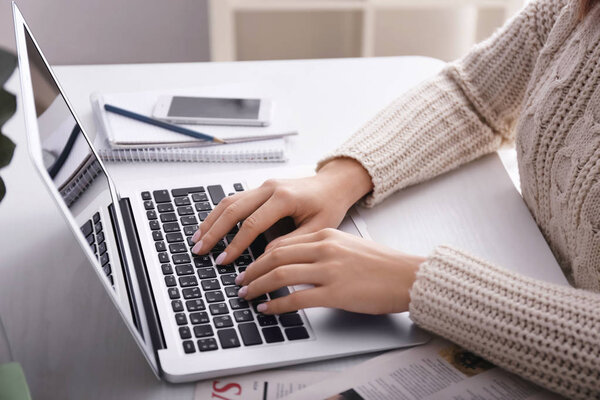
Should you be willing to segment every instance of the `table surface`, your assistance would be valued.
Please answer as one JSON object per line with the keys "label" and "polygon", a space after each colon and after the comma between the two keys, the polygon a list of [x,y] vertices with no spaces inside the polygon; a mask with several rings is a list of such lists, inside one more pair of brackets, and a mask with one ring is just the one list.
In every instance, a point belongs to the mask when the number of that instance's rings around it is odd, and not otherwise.
{"label": "table surface", "polygon": [[[22,116],[19,111],[2,129],[16,142],[17,148],[11,165],[1,171],[7,188],[7,195],[0,206],[0,231],[2,255],[0,289],[0,309],[15,355],[24,367],[34,398],[97,398],[192,399],[194,384],[172,385],[156,380],[123,324],[98,285],[85,285],[94,276],[60,213],[42,184],[27,155]],[[444,63],[437,60],[420,57],[395,57],[389,58],[251,62],[80,66],[63,66],[54,68],[61,83],[86,129],[94,129],[89,96],[94,91],[107,92],[174,89],[236,82],[267,81],[276,86],[289,101],[297,117],[300,135],[291,139],[289,165],[313,164],[328,151],[333,149],[377,111],[407,89],[440,70]],[[173,174],[197,174],[265,168],[278,168],[282,164],[218,164],[151,163],[147,164],[108,164],[118,188],[129,180],[152,176],[167,177]],[[19,93],[16,73],[6,86],[9,91]],[[80,316],[81,326],[66,325],[63,321],[72,321],[73,312]]]}

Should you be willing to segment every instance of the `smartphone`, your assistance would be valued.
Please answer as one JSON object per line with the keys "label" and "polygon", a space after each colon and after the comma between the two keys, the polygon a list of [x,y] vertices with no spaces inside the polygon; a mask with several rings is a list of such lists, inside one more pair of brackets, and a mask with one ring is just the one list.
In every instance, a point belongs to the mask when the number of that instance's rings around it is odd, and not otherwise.
{"label": "smartphone", "polygon": [[266,126],[270,125],[271,101],[267,99],[255,98],[228,98],[206,97],[160,96],[154,109],[153,116],[157,119],[172,123],[185,124],[224,125],[251,126]]}

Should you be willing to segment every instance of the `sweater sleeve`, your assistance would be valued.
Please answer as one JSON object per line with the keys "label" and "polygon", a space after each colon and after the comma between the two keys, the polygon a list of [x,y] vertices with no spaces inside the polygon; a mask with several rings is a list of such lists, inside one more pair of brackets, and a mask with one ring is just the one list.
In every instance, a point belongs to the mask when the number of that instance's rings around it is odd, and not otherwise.
{"label": "sweater sleeve", "polygon": [[574,399],[600,398],[600,294],[570,287],[541,282],[495,266],[449,247],[439,246],[421,267],[411,291],[410,316],[417,324],[458,344],[502,367],[551,390]]}
{"label": "sweater sleeve", "polygon": [[317,170],[331,159],[342,157],[352,158],[360,162],[370,175],[374,186],[373,190],[364,200],[364,205],[373,206],[396,190],[426,180],[498,149],[503,142],[513,141],[513,129],[528,83],[541,48],[565,0],[532,0],[526,7],[490,38],[476,46],[463,58],[446,66],[440,74],[416,87],[381,111],[337,149],[318,163]]}

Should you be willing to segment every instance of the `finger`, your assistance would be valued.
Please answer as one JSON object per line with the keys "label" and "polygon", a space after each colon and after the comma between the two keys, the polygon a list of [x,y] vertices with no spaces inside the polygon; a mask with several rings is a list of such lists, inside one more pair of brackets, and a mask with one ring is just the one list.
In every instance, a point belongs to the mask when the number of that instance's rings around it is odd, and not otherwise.
{"label": "finger", "polygon": [[250,282],[247,286],[243,286],[238,292],[238,296],[250,300],[255,298],[263,294],[271,292],[283,287],[302,284],[309,284],[318,285],[322,283],[323,270],[319,268],[316,264],[292,264],[278,267]]}
{"label": "finger", "polygon": [[295,231],[283,236],[276,239],[272,241],[269,245],[273,244],[269,249],[265,248],[265,253],[274,249],[278,247],[287,246],[300,243],[310,243],[324,240],[329,238],[333,236],[335,229],[313,229],[314,224],[310,224],[311,226],[306,227],[307,232],[302,232],[298,234],[294,235],[294,234],[301,229],[299,228]]}
{"label": "finger", "polygon": [[269,272],[275,268],[280,266],[294,264],[312,263],[318,261],[315,249],[315,244],[311,243],[302,243],[291,246],[281,247],[264,255],[253,263],[241,274],[236,279],[236,284],[241,285],[247,285],[255,279]]}
{"label": "finger", "polygon": [[295,243],[302,242],[302,240],[296,241],[298,242],[291,241],[291,238],[296,238],[308,234],[313,233],[321,229],[318,222],[312,220],[304,224],[299,227],[293,231],[285,235],[283,235],[271,241],[265,248],[265,253],[280,245],[287,245]]}
{"label": "finger", "polygon": [[255,240],[258,235],[262,233],[282,218],[289,215],[291,211],[289,202],[282,201],[274,196],[272,196],[243,221],[239,231],[234,237],[222,254],[224,254],[223,258],[219,260],[219,264],[226,264],[230,263],[234,260]]}
{"label": "finger", "polygon": [[192,237],[192,241],[195,243],[199,241],[202,235],[202,232],[206,232],[213,224],[218,218],[227,206],[232,202],[236,201],[242,197],[247,197],[252,191],[245,192],[237,193],[235,195],[224,198],[208,215],[201,223],[198,229]]}
{"label": "finger", "polygon": [[328,306],[328,301],[330,296],[327,295],[327,288],[323,287],[314,288],[296,291],[286,296],[260,304],[257,308],[257,311],[266,314],[281,314],[294,311],[301,309],[322,306]]}
{"label": "finger", "polygon": [[218,212],[218,216],[214,218],[212,224],[206,225],[208,218],[202,223],[201,227],[202,233],[199,240],[192,249],[192,253],[203,254],[207,252],[232,229],[235,224],[249,215],[268,199],[269,193],[263,190],[261,190],[249,195],[237,199],[231,198],[224,198],[214,210]]}

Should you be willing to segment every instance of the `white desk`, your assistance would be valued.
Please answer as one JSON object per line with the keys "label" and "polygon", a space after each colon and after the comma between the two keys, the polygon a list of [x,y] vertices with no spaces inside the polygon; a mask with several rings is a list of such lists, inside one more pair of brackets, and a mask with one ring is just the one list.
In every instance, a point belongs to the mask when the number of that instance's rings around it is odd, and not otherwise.
{"label": "white desk", "polygon": [[[1,174],[7,186],[7,195],[0,205],[0,274],[0,311],[17,359],[23,364],[34,398],[137,399],[192,399],[193,385],[170,385],[156,380],[116,313],[108,312],[108,299],[95,289],[72,284],[92,277],[89,267],[28,159],[23,135],[24,125],[20,112],[2,129],[18,144],[13,161]],[[293,139],[290,164],[313,163],[327,151],[332,149],[373,114],[406,89],[438,71],[442,65],[440,61],[419,57],[395,58],[227,63],[212,63],[57,67],[58,77],[88,130],[93,124],[88,96],[93,91],[110,92],[177,88],[210,85],[235,81],[272,81],[289,97],[299,116],[301,136]],[[110,164],[109,168],[114,175],[117,185],[126,185],[128,179],[151,176],[168,176],[175,172],[193,171],[199,174],[211,171],[236,171],[240,164],[147,164],[125,165]],[[67,313],[79,313],[81,326],[64,326],[59,319],[44,318],[50,309],[55,315],[57,310],[63,310],[65,321]],[[29,299],[29,291],[42,291],[44,302],[33,304]],[[75,277],[60,274],[65,265],[78,265]],[[280,164],[243,164],[243,168],[277,168]],[[13,92],[18,92],[16,73],[6,87]],[[47,289],[59,286],[57,291]]]}

